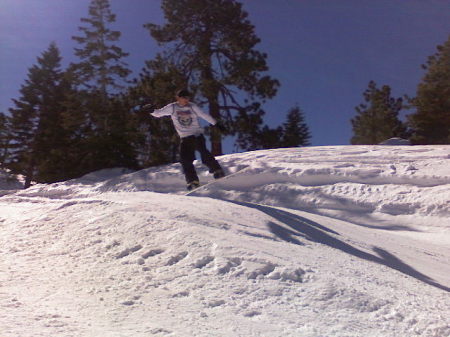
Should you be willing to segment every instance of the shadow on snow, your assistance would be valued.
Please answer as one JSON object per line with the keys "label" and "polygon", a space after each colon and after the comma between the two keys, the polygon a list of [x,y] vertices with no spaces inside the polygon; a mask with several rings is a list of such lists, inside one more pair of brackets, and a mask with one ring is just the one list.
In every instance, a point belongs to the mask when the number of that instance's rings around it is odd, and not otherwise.
{"label": "shadow on snow", "polygon": [[300,245],[304,245],[297,237],[302,237],[307,240],[326,245],[365,260],[381,264],[428,284],[448,292],[450,292],[450,288],[440,284],[428,276],[421,273],[405,263],[392,254],[382,248],[376,247],[372,248],[376,255],[363,251],[348,244],[335,237],[340,234],[326,227],[308,219],[276,208],[250,203],[225,200],[239,205],[253,208],[263,212],[279,221],[290,228],[283,227],[273,222],[269,222],[269,227],[272,233],[281,239],[288,242]]}

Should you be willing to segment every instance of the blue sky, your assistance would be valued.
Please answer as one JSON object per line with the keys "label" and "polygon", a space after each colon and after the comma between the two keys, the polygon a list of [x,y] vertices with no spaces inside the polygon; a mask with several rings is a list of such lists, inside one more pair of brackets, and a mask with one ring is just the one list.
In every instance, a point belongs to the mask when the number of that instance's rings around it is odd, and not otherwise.
{"label": "blue sky", "polygon": [[[363,102],[363,94],[370,80],[374,80],[379,86],[386,84],[392,88],[395,98],[406,94],[413,96],[425,71],[420,67],[436,50],[436,46],[445,42],[450,34],[450,0],[242,0],[261,42],[256,48],[268,55],[269,74],[282,83],[277,96],[265,104],[266,123],[275,127],[283,122],[288,110],[298,104],[303,111],[312,135],[312,145],[348,145],[352,134],[350,120],[355,114],[355,107]],[[26,79],[28,68],[37,63],[36,59],[54,40],[57,44],[63,57],[63,66],[75,60],[73,54],[74,42],[70,37],[78,34],[80,18],[88,16],[89,0],[0,0],[0,111],[5,112],[12,106],[11,98],[18,98],[18,90]],[[159,0],[110,0],[112,10],[117,16],[117,21],[111,28],[123,32],[118,44],[131,55],[126,59],[135,77],[147,59],[151,59],[160,49],[142,25],[150,22],[160,24],[164,22]]]}

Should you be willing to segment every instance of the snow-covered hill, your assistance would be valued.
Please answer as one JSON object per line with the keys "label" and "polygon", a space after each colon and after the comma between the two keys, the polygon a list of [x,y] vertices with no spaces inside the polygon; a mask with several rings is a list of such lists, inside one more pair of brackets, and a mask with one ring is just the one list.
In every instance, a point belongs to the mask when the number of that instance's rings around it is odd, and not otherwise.
{"label": "snow-covered hill", "polygon": [[[176,336],[259,336],[396,337],[425,336],[444,337],[450,334],[450,146],[334,146],[258,151],[219,157],[229,176],[206,185],[187,196],[178,164],[129,173],[119,170],[98,172],[76,180],[50,185],[38,185],[23,191],[9,192],[0,199],[0,337],[73,336],[111,337]],[[212,179],[198,162],[201,180],[205,183]]]}

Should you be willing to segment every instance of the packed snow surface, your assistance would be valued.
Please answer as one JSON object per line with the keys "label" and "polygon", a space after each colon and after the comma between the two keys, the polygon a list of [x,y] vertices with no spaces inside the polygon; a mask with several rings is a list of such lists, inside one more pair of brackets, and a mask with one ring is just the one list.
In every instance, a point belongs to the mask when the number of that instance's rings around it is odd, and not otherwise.
{"label": "packed snow surface", "polygon": [[196,163],[203,186],[187,195],[179,163],[130,173],[119,169],[97,172],[75,180],[47,185],[37,185],[25,190],[13,190],[11,186],[1,185],[0,212],[0,337],[72,336],[115,337],[173,336],[200,337],[240,336],[373,337],[450,336],[450,146],[335,146],[265,150],[218,157],[228,176],[215,182],[200,163]]}

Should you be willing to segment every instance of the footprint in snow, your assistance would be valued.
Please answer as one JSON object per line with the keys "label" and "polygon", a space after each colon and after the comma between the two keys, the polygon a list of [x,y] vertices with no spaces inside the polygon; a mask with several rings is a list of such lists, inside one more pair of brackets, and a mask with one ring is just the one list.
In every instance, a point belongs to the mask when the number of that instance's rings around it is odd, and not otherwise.
{"label": "footprint in snow", "polygon": [[262,313],[259,311],[253,310],[249,310],[251,311],[244,312],[243,315],[245,317],[251,318],[257,316],[261,315]]}
{"label": "footprint in snow", "polygon": [[166,266],[170,266],[176,264],[185,258],[188,254],[189,253],[185,251],[171,257],[166,264]]}
{"label": "footprint in snow", "polygon": [[125,257],[141,249],[142,249],[142,245],[137,245],[129,248],[127,248],[116,255],[116,259],[120,259]]}
{"label": "footprint in snow", "polygon": [[247,276],[248,279],[257,279],[255,278],[263,277],[270,274],[275,270],[276,267],[277,266],[271,263],[266,263],[268,264],[263,265],[255,270],[248,273]]}
{"label": "footprint in snow", "polygon": [[223,300],[213,300],[209,301],[206,305],[207,307],[212,308],[218,307],[224,305],[225,303],[225,301]]}
{"label": "footprint in snow", "polygon": [[162,249],[153,249],[146,252],[147,253],[142,254],[142,258],[145,259],[149,259],[147,258],[152,257],[163,253],[165,251]]}
{"label": "footprint in snow", "polygon": [[211,262],[214,261],[214,257],[210,256],[206,256],[197,260],[193,265],[194,267],[199,269],[203,268]]}
{"label": "footprint in snow", "polygon": [[235,269],[241,265],[242,261],[240,258],[233,258],[229,259],[216,261],[216,265],[215,266],[217,273],[217,274],[222,275],[230,272]]}

